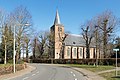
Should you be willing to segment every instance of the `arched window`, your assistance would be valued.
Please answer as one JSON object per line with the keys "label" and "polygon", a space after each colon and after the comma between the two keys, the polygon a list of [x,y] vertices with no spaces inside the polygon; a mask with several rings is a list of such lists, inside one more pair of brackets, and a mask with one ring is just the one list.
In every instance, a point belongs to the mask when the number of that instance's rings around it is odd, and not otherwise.
{"label": "arched window", "polygon": [[70,56],[70,48],[68,46],[67,52],[67,56]]}
{"label": "arched window", "polygon": [[80,48],[80,56],[82,56],[82,48]]}
{"label": "arched window", "polygon": [[74,56],[77,56],[77,52],[75,47],[74,50]]}

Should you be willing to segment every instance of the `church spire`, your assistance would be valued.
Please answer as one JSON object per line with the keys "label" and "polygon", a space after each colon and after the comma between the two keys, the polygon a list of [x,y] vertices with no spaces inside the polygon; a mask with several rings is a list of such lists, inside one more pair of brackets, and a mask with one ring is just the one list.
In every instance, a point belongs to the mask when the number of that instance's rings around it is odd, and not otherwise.
{"label": "church spire", "polygon": [[57,9],[56,14],[54,24],[54,25],[58,24],[62,24],[60,22],[60,19],[59,14]]}

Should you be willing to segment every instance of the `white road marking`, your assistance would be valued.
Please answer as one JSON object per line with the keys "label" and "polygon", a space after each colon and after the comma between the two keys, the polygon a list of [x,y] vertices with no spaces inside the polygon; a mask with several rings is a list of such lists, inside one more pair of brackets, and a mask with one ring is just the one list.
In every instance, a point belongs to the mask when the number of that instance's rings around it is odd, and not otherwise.
{"label": "white road marking", "polygon": [[73,79],[76,80],[77,80],[77,78]]}
{"label": "white road marking", "polygon": [[74,77],[77,75],[73,74]]}
{"label": "white road marking", "polygon": [[39,73],[39,72],[40,71],[36,72]]}
{"label": "white road marking", "polygon": [[37,74],[32,74],[32,76],[33,76]]}
{"label": "white road marking", "polygon": [[73,73],[71,70],[71,75]]}
{"label": "white road marking", "polygon": [[29,77],[25,77],[25,78],[22,79],[24,80],[29,79],[27,78]]}

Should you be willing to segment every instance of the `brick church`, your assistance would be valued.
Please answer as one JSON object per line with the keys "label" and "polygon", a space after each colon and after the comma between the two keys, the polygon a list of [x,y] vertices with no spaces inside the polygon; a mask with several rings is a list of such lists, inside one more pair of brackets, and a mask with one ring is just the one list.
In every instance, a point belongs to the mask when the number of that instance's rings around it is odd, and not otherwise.
{"label": "brick church", "polygon": [[[52,31],[50,32],[54,34],[54,52],[53,56],[54,54],[54,59],[86,59],[86,54],[87,56],[86,52],[86,49],[85,40],[84,40],[82,35],[68,34],[66,34],[64,29],[65,29],[64,25],[62,23],[61,25],[60,18],[58,11],[57,9],[56,14],[53,26],[49,29]],[[96,57],[96,54],[95,45],[93,41],[92,42],[90,46],[90,51],[89,58],[91,58],[91,59]]]}

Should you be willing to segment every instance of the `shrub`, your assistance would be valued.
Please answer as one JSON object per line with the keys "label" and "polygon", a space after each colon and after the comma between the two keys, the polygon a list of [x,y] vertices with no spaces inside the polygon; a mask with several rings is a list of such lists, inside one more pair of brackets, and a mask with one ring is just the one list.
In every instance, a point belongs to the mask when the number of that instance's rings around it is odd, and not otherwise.
{"label": "shrub", "polygon": [[[5,66],[1,66],[0,69],[0,75],[2,75],[6,74],[13,73],[13,65],[9,65]],[[24,64],[16,64],[16,71],[17,71],[27,68],[27,66],[24,62]],[[3,65],[4,65],[4,64],[3,63]]]}

